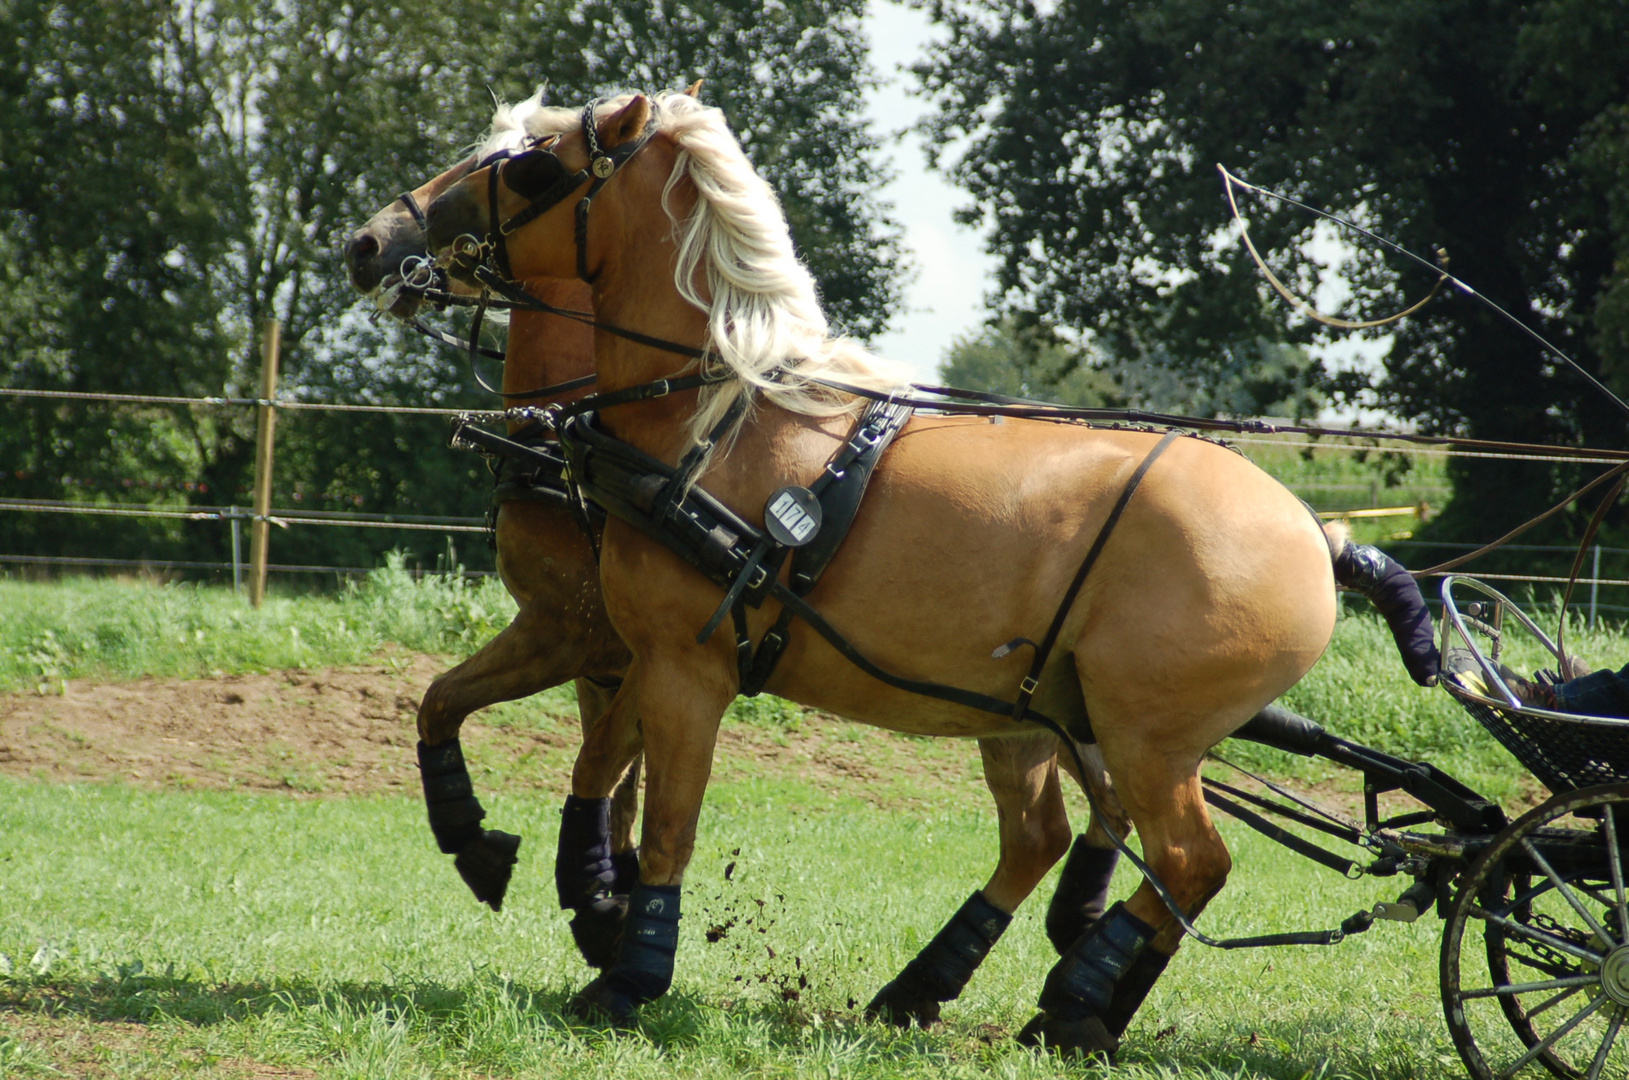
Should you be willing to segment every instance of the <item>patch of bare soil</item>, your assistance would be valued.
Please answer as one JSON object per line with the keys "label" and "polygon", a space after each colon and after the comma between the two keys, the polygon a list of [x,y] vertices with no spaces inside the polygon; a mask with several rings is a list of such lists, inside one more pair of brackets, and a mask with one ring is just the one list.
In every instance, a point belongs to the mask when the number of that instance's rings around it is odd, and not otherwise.
{"label": "patch of bare soil", "polygon": [[[54,1016],[0,1010],[0,1040],[10,1040],[10,1053],[19,1064],[41,1064],[41,1075],[66,1076],[81,1080],[117,1080],[124,1077],[156,1075],[149,1068],[164,1052],[165,1036],[161,1029],[138,1023],[93,1019],[77,1016]],[[316,1080],[317,1074],[308,1070],[272,1065],[235,1058],[220,1058],[191,1049],[177,1051],[176,1065],[184,1062],[188,1076],[225,1080]]]}
{"label": "patch of bare soil", "polygon": [[[68,682],[62,694],[0,694],[0,774],[67,782],[112,781],[163,787],[273,791],[308,796],[417,791],[416,707],[431,679],[452,665],[443,657],[401,654],[356,667],[181,679],[143,679],[124,683]],[[720,733],[714,776],[722,781],[793,778],[816,788],[889,806],[923,795],[967,791],[978,806],[985,799],[977,749],[971,741],[914,739],[842,722],[803,721],[790,730],[770,723],[726,723]],[[462,745],[478,784],[566,792],[581,730],[577,715],[528,703],[476,714],[463,725]]]}

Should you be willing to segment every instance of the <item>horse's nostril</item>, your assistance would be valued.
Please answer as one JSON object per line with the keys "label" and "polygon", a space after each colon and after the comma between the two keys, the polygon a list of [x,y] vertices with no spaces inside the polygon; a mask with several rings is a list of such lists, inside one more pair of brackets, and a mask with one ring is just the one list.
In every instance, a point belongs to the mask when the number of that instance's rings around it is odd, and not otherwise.
{"label": "horse's nostril", "polygon": [[354,234],[345,245],[344,256],[348,265],[354,268],[362,261],[373,257],[378,254],[380,247],[378,240],[372,233],[365,229]]}

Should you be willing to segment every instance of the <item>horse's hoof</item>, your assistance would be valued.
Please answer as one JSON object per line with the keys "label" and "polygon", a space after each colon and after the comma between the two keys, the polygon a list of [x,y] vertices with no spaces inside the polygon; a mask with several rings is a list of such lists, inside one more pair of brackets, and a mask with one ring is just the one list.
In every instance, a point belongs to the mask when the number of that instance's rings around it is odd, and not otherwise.
{"label": "horse's hoof", "polygon": [[519,836],[495,830],[485,830],[473,839],[456,855],[454,865],[479,902],[488,904],[495,912],[500,910],[511,878],[521,840]]}
{"label": "horse's hoof", "polygon": [[603,897],[584,907],[576,908],[569,925],[575,942],[586,962],[592,967],[603,970],[611,965],[617,944],[621,937],[628,910],[628,897]]}
{"label": "horse's hoof", "polygon": [[607,979],[602,975],[580,991],[568,1002],[567,1013],[572,1019],[585,1024],[607,1024],[619,1028],[630,1028],[634,1025],[635,1003],[626,995],[608,985]]}
{"label": "horse's hoof", "polygon": [[868,1020],[885,1022],[903,1028],[916,1024],[925,1029],[941,1021],[941,1003],[914,986],[907,974],[902,974],[883,987],[866,1007],[866,1016]]}
{"label": "horse's hoof", "polygon": [[1017,1035],[1019,1045],[1050,1050],[1066,1058],[1098,1058],[1113,1064],[1120,1041],[1112,1035],[1099,1017],[1089,1016],[1076,1020],[1065,1020],[1041,1011]]}

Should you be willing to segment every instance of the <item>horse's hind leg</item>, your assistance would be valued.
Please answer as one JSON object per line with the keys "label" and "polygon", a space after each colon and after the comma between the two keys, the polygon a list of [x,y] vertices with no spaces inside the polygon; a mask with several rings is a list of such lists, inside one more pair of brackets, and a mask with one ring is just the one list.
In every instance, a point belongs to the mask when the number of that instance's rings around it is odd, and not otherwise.
{"label": "horse's hind leg", "polygon": [[1056,768],[1057,739],[1048,734],[1011,736],[979,740],[986,782],[997,804],[1001,850],[997,870],[984,888],[972,895],[922,951],[868,1004],[867,1015],[903,1026],[915,1022],[925,1026],[938,1021],[941,1003],[956,998],[1010,921],[1011,915],[1063,854],[1069,842],[1070,831]]}
{"label": "horse's hind leg", "polygon": [[[1064,1053],[1112,1055],[1132,1018],[1180,942],[1182,929],[1146,880],[1128,902],[1112,906],[1088,933],[1071,945],[1048,976],[1040,1001],[1042,1011],[1020,1033],[1020,1042],[1046,1045]],[[1140,757],[1141,770],[1117,769],[1118,792],[1141,837],[1146,861],[1191,921],[1224,884],[1232,862],[1206,811],[1194,761],[1183,764],[1152,753]]]}

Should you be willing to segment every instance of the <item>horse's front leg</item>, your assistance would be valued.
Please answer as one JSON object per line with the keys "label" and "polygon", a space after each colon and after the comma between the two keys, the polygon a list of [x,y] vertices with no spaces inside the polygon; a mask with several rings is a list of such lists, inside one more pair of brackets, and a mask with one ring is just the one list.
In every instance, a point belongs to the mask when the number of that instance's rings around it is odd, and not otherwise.
{"label": "horse's front leg", "polygon": [[971,896],[940,931],[868,1005],[866,1015],[903,1026],[914,1022],[926,1026],[939,1021],[941,1003],[956,999],[1008,924],[1011,916],[1067,849],[1071,834],[1056,769],[1057,740],[1049,734],[1011,736],[979,740],[986,784],[994,797],[998,810],[1000,851],[997,869],[985,887]]}
{"label": "horse's front leg", "polygon": [[[613,711],[620,712],[624,697],[635,698],[643,734],[646,775],[646,795],[641,844],[641,880],[629,896],[626,923],[607,971],[573,998],[572,1011],[579,1016],[607,1015],[615,1022],[628,1022],[636,1008],[663,995],[671,984],[677,947],[682,879],[693,852],[700,809],[708,782],[720,719],[736,690],[732,672],[720,669],[715,657],[697,649],[651,659],[641,655],[636,661]],[[578,794],[593,794],[593,789],[582,786]]]}
{"label": "horse's front leg", "polygon": [[475,795],[459,740],[461,725],[471,713],[494,703],[526,697],[566,681],[582,668],[583,650],[579,642],[563,635],[529,608],[523,608],[509,625],[473,655],[432,682],[421,701],[417,721],[419,735],[418,756],[430,825],[441,851],[455,856],[455,867],[478,900],[499,911],[515,865],[521,837],[481,827],[485,812]]}
{"label": "horse's front leg", "polygon": [[[637,885],[639,873],[632,837],[632,806],[637,796],[637,778],[632,763],[638,758],[642,744],[637,698],[638,672],[637,664],[614,694],[592,687],[587,701],[609,701],[602,715],[590,721],[584,713],[584,740],[573,769],[572,794],[565,799],[557,845],[555,878],[560,907],[574,912],[569,926],[580,952],[591,966],[602,969],[611,963],[615,946],[622,933],[630,894]],[[618,851],[625,853],[619,866]]]}
{"label": "horse's front leg", "polygon": [[[639,864],[635,829],[638,811],[640,771],[640,757],[636,752],[610,797],[609,826],[610,856],[614,878],[611,888],[612,895],[627,895],[639,880]],[[608,712],[621,680],[600,680],[580,677],[576,682],[579,714],[585,742],[598,720]]]}

